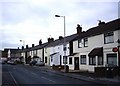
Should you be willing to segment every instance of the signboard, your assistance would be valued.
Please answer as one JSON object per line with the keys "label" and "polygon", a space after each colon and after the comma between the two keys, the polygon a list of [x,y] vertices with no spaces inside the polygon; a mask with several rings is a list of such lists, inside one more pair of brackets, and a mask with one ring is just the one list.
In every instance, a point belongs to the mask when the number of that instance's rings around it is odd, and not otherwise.
{"label": "signboard", "polygon": [[118,48],[116,47],[111,50],[114,52],[118,52]]}

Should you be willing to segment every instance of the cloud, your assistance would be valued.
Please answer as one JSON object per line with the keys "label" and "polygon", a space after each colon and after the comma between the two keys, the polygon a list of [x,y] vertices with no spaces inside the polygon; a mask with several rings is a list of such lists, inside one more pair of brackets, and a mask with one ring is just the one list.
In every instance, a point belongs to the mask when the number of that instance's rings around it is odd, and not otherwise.
{"label": "cloud", "polygon": [[84,31],[92,27],[97,25],[97,20],[100,19],[106,22],[116,19],[118,16],[118,4],[117,2],[113,2],[110,0],[110,3],[108,0],[104,0],[107,2],[97,2],[96,0],[91,2],[86,0],[85,1],[75,0],[48,0],[5,0],[1,2],[0,3],[0,10],[2,10],[0,21],[2,19],[0,27],[0,32],[2,35],[0,38],[2,41],[3,46],[1,47],[3,48],[6,46],[16,47],[21,46],[21,43],[19,41],[20,39],[25,40],[26,44],[30,45],[30,47],[32,43],[37,44],[41,38],[43,42],[47,42],[47,39],[50,35],[56,39],[59,37],[57,36],[63,36],[63,27],[64,21],[63,23],[63,18],[59,18],[55,17],[56,14],[65,16],[66,18],[66,35],[70,35],[76,33],[76,25],[78,24],[82,25]]}

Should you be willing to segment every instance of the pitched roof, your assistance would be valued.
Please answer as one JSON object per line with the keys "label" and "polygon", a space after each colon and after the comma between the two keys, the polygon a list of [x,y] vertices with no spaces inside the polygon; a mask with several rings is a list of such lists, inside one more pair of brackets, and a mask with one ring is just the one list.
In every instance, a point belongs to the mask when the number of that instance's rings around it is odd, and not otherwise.
{"label": "pitched roof", "polygon": [[17,53],[19,49],[14,49],[10,48],[5,48],[4,51],[5,52],[7,53],[10,49],[11,54],[12,53]]}
{"label": "pitched roof", "polygon": [[33,47],[26,48],[20,51],[24,51],[25,52],[34,50],[41,49],[47,45],[49,44],[47,42],[40,45],[37,45]]}
{"label": "pitched roof", "polygon": [[[57,46],[55,45],[60,45],[64,43],[64,38],[60,39],[57,39],[54,41],[48,44],[46,47]],[[66,36],[65,39],[65,43],[67,43],[71,41],[78,36],[76,35],[78,34],[72,34],[74,35]]]}
{"label": "pitched roof", "polygon": [[109,22],[108,22],[104,24],[102,24],[98,26],[88,29],[86,32],[82,32],[79,36],[74,39],[75,40],[80,39],[86,37],[94,36],[106,33],[107,32],[118,30],[120,29],[120,18],[117,19]]}

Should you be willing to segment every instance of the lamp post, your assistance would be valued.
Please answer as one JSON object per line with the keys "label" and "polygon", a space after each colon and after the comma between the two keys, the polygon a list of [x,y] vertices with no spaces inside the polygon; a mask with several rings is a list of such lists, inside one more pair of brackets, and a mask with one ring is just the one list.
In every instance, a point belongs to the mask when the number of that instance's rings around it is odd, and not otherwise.
{"label": "lamp post", "polygon": [[65,73],[66,71],[66,64],[67,60],[66,51],[66,45],[65,41],[66,42],[65,38],[66,34],[65,21],[65,16],[55,15],[55,17],[63,17],[64,19],[64,42],[63,47],[64,53],[64,60],[65,58],[64,62],[65,60],[64,67]]}
{"label": "lamp post", "polygon": [[[19,41],[23,43],[22,47],[23,46],[25,49],[25,40],[21,40]],[[23,51],[24,52],[22,49],[22,53],[21,53],[24,59],[23,58],[24,65],[25,63],[25,59]]]}

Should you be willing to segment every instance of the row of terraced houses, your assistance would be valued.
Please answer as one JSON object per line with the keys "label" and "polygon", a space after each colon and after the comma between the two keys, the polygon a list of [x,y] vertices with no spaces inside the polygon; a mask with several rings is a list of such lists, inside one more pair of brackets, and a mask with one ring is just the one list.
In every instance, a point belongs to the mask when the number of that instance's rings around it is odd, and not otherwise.
{"label": "row of terraced houses", "polygon": [[[4,49],[3,53],[3,57],[12,58],[14,58],[19,57],[25,64],[29,64],[30,61],[34,59],[37,61],[43,61],[46,63],[44,64],[49,66],[58,65],[68,65],[70,70],[81,70],[85,71],[94,72],[96,67],[116,66],[120,67],[120,19],[116,19],[114,20],[106,23],[100,21],[96,27],[93,27],[89,29],[86,31],[82,31],[82,28],[79,24],[76,29],[78,33],[74,34],[65,37],[59,36],[59,38],[55,40],[53,39],[55,38],[48,38],[48,42],[44,43],[40,40],[38,45],[35,46],[33,43],[31,48],[27,45],[26,44],[26,48],[22,46],[22,49],[7,49],[9,48]],[[64,56],[64,41],[65,39],[66,49],[66,55],[67,57]]]}

